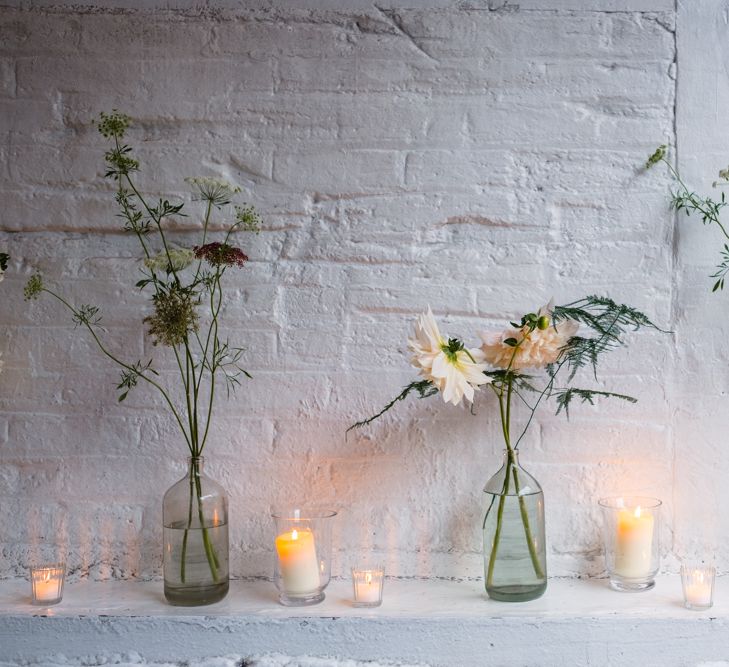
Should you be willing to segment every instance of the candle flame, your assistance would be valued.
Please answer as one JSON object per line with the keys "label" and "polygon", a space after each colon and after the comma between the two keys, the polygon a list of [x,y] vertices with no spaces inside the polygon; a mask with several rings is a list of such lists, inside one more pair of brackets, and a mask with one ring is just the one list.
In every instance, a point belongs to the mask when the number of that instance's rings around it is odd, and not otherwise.
{"label": "candle flame", "polygon": [[637,506],[635,510],[634,515],[636,518],[640,518],[641,516],[641,507],[639,506]]}
{"label": "candle flame", "polygon": [[298,531],[295,529],[293,529],[292,532],[292,540],[297,540],[298,538]]}
{"label": "candle flame", "polygon": [[367,572],[365,575],[365,582],[368,586],[369,585],[372,583],[372,576],[371,572]]}
{"label": "candle flame", "polygon": [[43,573],[43,575],[42,579],[43,583],[47,583],[50,581],[51,577],[51,572],[49,571],[47,571]]}

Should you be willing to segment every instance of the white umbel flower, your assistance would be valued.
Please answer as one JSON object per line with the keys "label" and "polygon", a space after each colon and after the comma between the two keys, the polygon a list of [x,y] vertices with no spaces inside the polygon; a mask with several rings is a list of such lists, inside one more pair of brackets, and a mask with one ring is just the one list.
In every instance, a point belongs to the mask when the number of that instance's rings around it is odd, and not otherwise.
{"label": "white umbel flower", "polygon": [[[552,323],[544,330],[537,328],[529,332],[528,326],[519,329],[509,328],[499,333],[484,332],[480,334],[483,341],[481,349],[487,362],[495,367],[503,369],[520,370],[530,368],[542,368],[556,361],[561,351],[567,343],[576,333],[580,324],[572,320],[564,320],[556,325]],[[551,302],[539,310],[538,317],[551,316],[553,305]],[[516,348],[503,342],[511,338],[522,343]]]}
{"label": "white umbel flower", "polygon": [[441,334],[429,306],[427,312],[418,317],[415,324],[413,337],[408,339],[408,346],[412,354],[411,363],[420,370],[420,375],[431,382],[440,392],[445,402],[458,405],[464,397],[473,403],[474,394],[478,387],[491,381],[483,372],[488,368],[483,362],[485,355],[478,349],[466,349],[461,341],[454,339],[445,339]]}
{"label": "white umbel flower", "polygon": [[181,248],[171,248],[169,251],[169,261],[166,252],[162,252],[149,258],[144,259],[144,264],[151,270],[158,272],[164,272],[171,266],[176,271],[181,271],[191,264],[194,259],[194,254],[192,250]]}

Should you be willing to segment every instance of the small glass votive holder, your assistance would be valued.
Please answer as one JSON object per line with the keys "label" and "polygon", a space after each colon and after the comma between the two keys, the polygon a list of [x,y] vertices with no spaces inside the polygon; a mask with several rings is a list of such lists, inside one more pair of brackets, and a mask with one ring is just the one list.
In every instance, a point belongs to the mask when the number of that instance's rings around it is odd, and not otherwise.
{"label": "small glass votive holder", "polygon": [[653,589],[660,562],[660,515],[661,501],[655,498],[635,496],[621,497],[603,498],[598,502],[603,512],[603,531],[605,551],[605,560],[611,588],[625,592],[635,592]]}
{"label": "small glass votive holder", "polygon": [[49,606],[61,602],[63,593],[65,574],[65,563],[56,563],[39,566],[31,566],[30,571],[32,590],[32,604],[36,605]]}
{"label": "small glass votive holder", "polygon": [[329,583],[331,576],[331,547],[332,519],[338,514],[334,511],[303,508],[277,511],[272,514],[276,524],[274,567],[274,581],[279,593],[279,602],[286,606],[303,606],[317,604],[325,599],[324,590]]}
{"label": "small glass votive holder", "polygon": [[358,607],[377,607],[382,604],[382,600],[384,581],[384,575],[385,571],[384,566],[375,566],[370,568],[363,568],[353,567],[351,571],[352,575],[354,599],[353,606]]}
{"label": "small glass votive holder", "polygon": [[716,570],[714,566],[708,566],[701,564],[685,563],[681,565],[681,576],[684,601],[684,605],[687,609],[694,610],[704,610],[713,606],[713,595]]}

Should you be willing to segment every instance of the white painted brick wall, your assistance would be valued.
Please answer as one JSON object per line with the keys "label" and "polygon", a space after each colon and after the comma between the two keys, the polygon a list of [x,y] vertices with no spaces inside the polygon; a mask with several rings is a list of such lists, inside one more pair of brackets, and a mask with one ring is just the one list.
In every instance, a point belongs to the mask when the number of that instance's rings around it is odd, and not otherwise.
{"label": "white painted brick wall", "polygon": [[[161,494],[182,472],[185,449],[160,401],[141,387],[119,406],[114,388],[118,373],[48,299],[29,307],[22,300],[22,284],[37,266],[75,301],[99,304],[112,346],[136,359],[151,349],[141,335],[145,303],[133,289],[138,253],[133,240],[119,233],[110,189],[102,180],[104,143],[90,123],[98,111],[120,107],[138,119],[130,138],[143,160],[142,184],[149,193],[184,194],[185,175],[221,175],[239,183],[266,220],[263,233],[245,242],[251,264],[235,277],[224,324],[249,349],[245,361],[256,378],[220,409],[209,449],[210,472],[229,489],[232,511],[232,573],[237,576],[269,575],[271,506],[304,500],[338,509],[336,574],[343,573],[362,547],[383,552],[391,575],[479,577],[483,484],[499,465],[501,445],[493,402],[484,394],[473,417],[433,401],[403,405],[376,426],[343,438],[349,423],[376,410],[414,376],[403,353],[412,318],[429,303],[449,331],[475,341],[476,329],[494,327],[554,296],[562,302],[596,291],[632,303],[677,331],[674,337],[645,333],[607,361],[602,378],[606,387],[636,394],[640,404],[576,408],[570,424],[544,411],[521,457],[547,491],[550,573],[557,575],[600,574],[597,498],[609,492],[638,491],[665,499],[666,569],[707,539],[725,570],[729,565],[725,435],[727,405],[726,296],[708,294],[714,235],[682,221],[678,235],[665,201],[670,179],[663,170],[642,174],[639,166],[658,143],[683,139],[697,148],[686,165],[699,188],[727,161],[722,108],[714,98],[722,67],[693,26],[704,25],[718,44],[727,35],[718,0],[681,11],[677,59],[674,0],[531,0],[523,2],[411,2],[406,9],[389,2],[221,3],[221,9],[196,10],[190,2],[170,2],[156,12],[151,2],[75,3],[17,2],[0,9],[0,243],[15,259],[0,289],[0,345],[6,362],[0,385],[0,577],[23,573],[30,548],[26,519],[30,505],[62,499],[70,509],[70,563],[76,577],[150,577],[160,574]],[[184,219],[175,240],[191,244],[195,218]],[[697,166],[708,150],[714,162],[703,172]]]}

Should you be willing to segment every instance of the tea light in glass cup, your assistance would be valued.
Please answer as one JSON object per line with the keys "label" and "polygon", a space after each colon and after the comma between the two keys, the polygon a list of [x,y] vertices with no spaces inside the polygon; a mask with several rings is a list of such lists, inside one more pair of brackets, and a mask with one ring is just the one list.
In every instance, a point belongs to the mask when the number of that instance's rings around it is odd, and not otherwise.
{"label": "tea light in glass cup", "polygon": [[713,594],[715,575],[716,571],[714,567],[701,564],[685,563],[681,565],[681,576],[685,607],[692,610],[704,610],[710,608],[713,604]]}
{"label": "tea light in glass cup", "polygon": [[365,569],[356,567],[352,569],[352,575],[354,595],[354,600],[353,605],[356,607],[376,607],[381,605],[384,581],[384,566],[377,566]]}
{"label": "tea light in glass cup", "polygon": [[59,603],[62,599],[65,574],[65,564],[59,563],[50,565],[34,566],[30,569],[32,589],[32,604],[39,605],[47,606]]}

